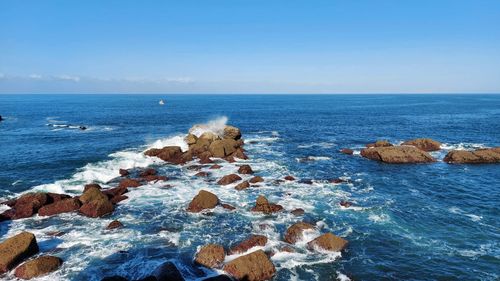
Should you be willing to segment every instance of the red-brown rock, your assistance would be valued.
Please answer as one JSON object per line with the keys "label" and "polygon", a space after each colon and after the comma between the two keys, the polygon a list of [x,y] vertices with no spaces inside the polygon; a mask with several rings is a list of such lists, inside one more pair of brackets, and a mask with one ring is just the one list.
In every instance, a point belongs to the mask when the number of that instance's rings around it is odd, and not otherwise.
{"label": "red-brown rock", "polygon": [[266,254],[262,250],[258,250],[249,254],[239,257],[231,261],[224,266],[224,270],[238,280],[255,281],[268,280],[272,278],[276,271],[275,267]]}
{"label": "red-brown rock", "polygon": [[215,208],[219,203],[219,201],[218,197],[214,194],[210,192],[204,190],[200,190],[198,194],[193,198],[189,205],[187,209],[188,212],[201,212],[202,210]]}
{"label": "red-brown rock", "polygon": [[16,268],[15,272],[15,276],[18,278],[24,279],[26,280],[45,275],[55,271],[61,266],[63,262],[60,258],[53,256],[42,256],[26,262]]}
{"label": "red-brown rock", "polygon": [[220,169],[223,167],[217,164],[215,164],[213,165],[208,169]]}
{"label": "red-brown rock", "polygon": [[285,234],[284,237],[284,241],[290,243],[290,244],[294,244],[298,241],[302,239],[304,230],[313,230],[314,226],[310,224],[303,222],[299,222],[294,224],[287,229]]}
{"label": "red-brown rock", "polygon": [[344,250],[347,246],[348,245],[348,241],[331,233],[326,233],[307,243],[308,248],[312,250],[315,249],[319,249],[329,251],[335,251],[335,252]]}
{"label": "red-brown rock", "polygon": [[251,211],[256,212],[262,212],[266,214],[269,214],[283,210],[283,207],[280,205],[268,202],[267,198],[261,195],[257,198],[256,203],[256,204],[251,210]]}
{"label": "red-brown rock", "polygon": [[231,184],[242,179],[241,177],[235,174],[231,174],[223,177],[217,182],[219,185],[226,185]]}
{"label": "red-brown rock", "polygon": [[139,174],[140,177],[144,178],[149,176],[153,176],[157,174],[157,171],[153,168],[150,168],[146,169]]}
{"label": "red-brown rock", "polygon": [[443,160],[444,162],[456,164],[483,164],[500,163],[500,146],[495,148],[483,149],[478,149],[473,151],[457,150],[453,150],[448,153]]}
{"label": "red-brown rock", "polygon": [[248,181],[244,181],[235,186],[235,189],[238,190],[242,190],[247,188],[251,186],[250,185]]}
{"label": "red-brown rock", "polygon": [[142,184],[137,180],[133,179],[122,179],[119,184],[119,188],[137,187],[138,187]]}
{"label": "red-brown rock", "polygon": [[341,153],[349,155],[351,155],[355,152],[351,149],[348,148],[344,148],[340,150]]}
{"label": "red-brown rock", "polygon": [[387,163],[401,164],[410,163],[425,163],[434,162],[435,160],[430,154],[415,147],[411,146],[392,146],[390,147],[382,147],[366,148],[361,151],[361,155],[366,158]]}
{"label": "red-brown rock", "polygon": [[222,207],[225,209],[229,210],[233,210],[237,209],[235,207],[231,205],[226,203],[222,203],[221,206]]}
{"label": "red-brown rock", "polygon": [[200,177],[208,177],[209,175],[209,173],[207,172],[199,172],[193,176]]}
{"label": "red-brown rock", "polygon": [[84,192],[91,188],[96,188],[100,190],[101,189],[103,188],[98,184],[93,183],[91,184],[86,184],[84,187]]}
{"label": "red-brown rock", "polygon": [[125,169],[119,169],[119,172],[120,176],[124,177],[129,175],[129,171]]}
{"label": "red-brown rock", "polygon": [[251,235],[250,237],[236,245],[232,247],[229,251],[229,255],[238,254],[244,253],[245,252],[254,247],[259,246],[265,246],[268,240],[266,236],[260,235]]}
{"label": "red-brown rock", "polygon": [[263,178],[259,176],[256,176],[252,178],[248,181],[253,184],[256,183],[263,182],[264,180]]}
{"label": "red-brown rock", "polygon": [[31,233],[27,232],[22,232],[7,239],[0,243],[0,274],[7,272],[25,259],[35,254],[39,251],[35,236]]}
{"label": "red-brown rock", "polygon": [[224,248],[222,246],[214,244],[209,244],[202,247],[197,253],[195,257],[195,263],[202,265],[209,268],[220,268],[224,262],[225,254]]}
{"label": "red-brown rock", "polygon": [[106,228],[108,230],[110,230],[123,227],[123,225],[120,221],[116,220],[112,221]]}
{"label": "red-brown rock", "polygon": [[441,143],[437,141],[431,139],[425,138],[418,138],[420,139],[415,139],[406,141],[401,144],[404,145],[409,145],[417,147],[417,148],[428,152],[433,151],[437,151],[441,149]]}
{"label": "red-brown rock", "polygon": [[79,200],[74,198],[71,198],[67,199],[61,200],[51,204],[46,205],[39,209],[38,214],[41,216],[51,216],[57,214],[76,211],[81,207],[81,204]]}
{"label": "red-brown rock", "polygon": [[292,210],[291,213],[296,216],[300,216],[304,214],[305,212],[302,208],[299,208]]}
{"label": "red-brown rock", "polygon": [[238,172],[240,174],[252,174],[254,173],[252,169],[249,165],[243,165],[239,167]]}
{"label": "red-brown rock", "polygon": [[285,176],[284,179],[288,181],[295,181],[295,178],[293,176],[289,175],[287,176]]}

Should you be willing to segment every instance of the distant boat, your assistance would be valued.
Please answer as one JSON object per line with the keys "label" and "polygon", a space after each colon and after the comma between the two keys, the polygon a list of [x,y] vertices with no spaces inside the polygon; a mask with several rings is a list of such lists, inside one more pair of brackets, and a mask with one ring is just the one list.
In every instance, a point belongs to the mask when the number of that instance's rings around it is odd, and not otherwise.
{"label": "distant boat", "polygon": [[164,105],[165,104],[163,100],[162,99],[159,101],[159,105]]}

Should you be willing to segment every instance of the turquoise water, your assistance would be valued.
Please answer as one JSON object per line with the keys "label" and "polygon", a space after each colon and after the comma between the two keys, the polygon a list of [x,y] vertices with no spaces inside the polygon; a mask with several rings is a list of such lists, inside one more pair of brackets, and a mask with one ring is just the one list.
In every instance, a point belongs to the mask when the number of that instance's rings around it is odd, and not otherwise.
{"label": "turquoise water", "polygon": [[[341,255],[312,253],[299,246],[296,254],[279,254],[271,257],[278,270],[274,280],[333,280],[346,274],[355,280],[499,280],[500,273],[500,165],[451,165],[440,162],[422,165],[392,165],[369,161],[356,154],[352,156],[339,154],[338,149],[349,147],[359,151],[365,144],[378,139],[387,139],[394,143],[417,137],[428,137],[444,142],[444,150],[432,154],[441,160],[449,149],[500,146],[500,95],[157,95],[0,95],[0,114],[6,119],[0,123],[0,202],[30,190],[40,190],[78,194],[87,182],[106,183],[118,175],[118,169],[152,166],[171,178],[168,189],[161,183],[148,185],[131,191],[110,217],[94,219],[68,214],[45,218],[35,217],[16,221],[0,223],[0,241],[24,229],[35,233],[42,250],[60,256],[65,262],[61,270],[41,279],[52,280],[99,280],[103,277],[118,274],[132,279],[144,277],[164,260],[174,260],[186,279],[193,280],[217,273],[193,265],[192,259],[198,246],[208,243],[219,243],[228,247],[254,232],[269,236],[267,251],[282,246],[281,236],[289,225],[301,219],[285,212],[271,217],[248,212],[260,193],[289,210],[302,207],[306,212],[303,220],[316,224],[322,233],[330,231],[350,241],[349,250]],[[249,158],[248,162],[267,182],[260,187],[237,192],[230,186],[226,187],[193,176],[196,172],[182,167],[166,165],[141,156],[147,147],[181,143],[183,134],[195,123],[222,122],[226,119],[243,131]],[[236,213],[217,208],[210,216],[189,214],[184,211],[191,198],[202,188],[217,194],[221,200],[237,207]],[[290,174],[301,179],[312,179],[314,184],[288,183],[275,186],[272,181]],[[213,171],[211,180],[233,172],[236,164],[224,163],[221,170]],[[112,219],[123,221],[125,228],[111,232],[103,230]],[[339,177],[350,179],[348,184],[332,185],[326,180]],[[356,203],[352,208],[341,208],[338,203],[343,199]],[[48,236],[49,231],[64,231],[61,237]],[[165,107],[157,104],[161,97],[166,101]],[[86,126],[88,130],[80,131],[77,126]],[[308,156],[312,161],[299,161]],[[261,224],[271,225],[262,230]]]}

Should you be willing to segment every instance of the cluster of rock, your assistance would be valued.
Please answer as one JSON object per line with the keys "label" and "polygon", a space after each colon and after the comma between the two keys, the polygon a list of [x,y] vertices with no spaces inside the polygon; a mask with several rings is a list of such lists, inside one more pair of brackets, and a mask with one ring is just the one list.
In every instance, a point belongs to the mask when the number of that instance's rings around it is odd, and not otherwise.
{"label": "cluster of rock", "polygon": [[22,232],[12,237],[11,237],[0,243],[0,274],[3,274],[15,268],[14,274],[17,278],[24,279],[31,279],[37,277],[42,276],[57,270],[62,264],[62,260],[58,257],[46,255],[39,256],[27,261],[27,260],[35,255],[40,251],[34,234],[27,232]]}
{"label": "cluster of rock", "polygon": [[455,150],[450,151],[445,157],[443,161],[450,163],[456,163],[477,164],[500,163],[500,147],[494,147],[496,148],[484,149],[478,149],[473,151]]}

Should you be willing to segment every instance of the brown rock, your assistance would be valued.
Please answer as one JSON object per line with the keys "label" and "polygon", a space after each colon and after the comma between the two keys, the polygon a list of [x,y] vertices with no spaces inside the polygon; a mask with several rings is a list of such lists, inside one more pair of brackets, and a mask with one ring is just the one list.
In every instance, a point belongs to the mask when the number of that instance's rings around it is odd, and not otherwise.
{"label": "brown rock", "polygon": [[344,250],[347,246],[348,245],[348,241],[331,233],[326,233],[307,243],[309,249],[316,249],[318,248],[324,250],[331,251],[335,251],[335,252]]}
{"label": "brown rock", "polygon": [[432,151],[437,151],[441,149],[441,143],[437,141],[431,139],[425,138],[418,138],[420,139],[415,139],[406,141],[401,144],[404,145],[409,145],[417,147],[417,148],[427,152]]}
{"label": "brown rock", "polygon": [[91,184],[86,184],[84,187],[84,192],[91,188],[95,188],[100,190],[103,188],[98,184],[93,183]]}
{"label": "brown rock", "polygon": [[70,198],[72,197],[66,194],[51,193],[47,193],[47,204],[53,203],[59,201]]}
{"label": "brown rock", "polygon": [[266,197],[265,197],[261,195],[257,198],[255,207],[252,208],[251,211],[256,212],[262,212],[266,214],[269,214],[283,210],[282,206],[277,204],[269,203]]}
{"label": "brown rock", "polygon": [[224,248],[222,246],[214,244],[209,244],[202,247],[198,252],[195,257],[195,263],[202,265],[209,268],[220,268],[224,262],[225,254]]}
{"label": "brown rock", "polygon": [[259,176],[256,176],[252,178],[248,181],[253,184],[256,183],[263,182],[264,180],[263,178]]}
{"label": "brown rock", "polygon": [[211,143],[215,141],[220,140],[220,137],[217,135],[211,132],[203,132],[199,137],[200,140],[206,140],[210,142]]}
{"label": "brown rock", "polygon": [[483,149],[478,149],[473,151],[455,150],[450,151],[445,157],[442,161],[449,163],[476,164],[500,163],[500,146],[495,148]]}
{"label": "brown rock", "polygon": [[38,212],[39,216],[51,216],[57,214],[76,211],[81,207],[81,204],[79,200],[74,198],[71,198],[67,199],[61,200],[51,204],[46,205],[41,208],[40,208]]}
{"label": "brown rock", "polygon": [[355,152],[351,149],[348,148],[344,148],[340,150],[341,153],[349,155],[351,155]]}
{"label": "brown rock", "polygon": [[393,146],[391,147],[379,147],[363,149],[361,152],[361,155],[366,158],[387,163],[401,164],[408,163],[425,163],[434,162],[435,160],[430,154],[415,147],[411,146]]}
{"label": "brown rock", "polygon": [[80,213],[86,216],[94,218],[104,216],[113,212],[114,208],[113,204],[107,198],[105,199],[99,199],[83,204],[79,210]]}
{"label": "brown rock", "polygon": [[191,145],[196,143],[198,139],[195,135],[191,134],[188,134],[184,139],[188,145]]}
{"label": "brown rock", "polygon": [[209,175],[209,173],[207,172],[199,172],[193,176],[200,177],[208,177]]}
{"label": "brown rock", "polygon": [[348,181],[340,178],[336,178],[331,180],[330,179],[330,183],[338,184],[347,182]]}
{"label": "brown rock", "polygon": [[218,169],[222,168],[222,166],[215,164],[213,165],[208,169]]}
{"label": "brown rock", "polygon": [[120,176],[124,177],[129,175],[129,171],[125,169],[119,169],[119,172]]}
{"label": "brown rock", "polygon": [[379,140],[374,143],[371,143],[366,145],[367,148],[376,147],[387,147],[394,146],[391,143],[386,140]]}
{"label": "brown rock", "polygon": [[241,177],[235,174],[231,174],[223,177],[217,182],[219,185],[226,185],[231,184],[242,179]]}
{"label": "brown rock", "polygon": [[22,279],[31,279],[37,277],[42,276],[55,271],[61,266],[63,262],[60,258],[53,256],[42,256],[29,261],[16,268],[15,272],[15,276]]}
{"label": "brown rock", "polygon": [[193,199],[190,203],[187,209],[187,211],[192,212],[199,212],[205,209],[210,209],[214,208],[219,204],[219,200],[217,196],[214,194],[210,192],[204,190],[200,190],[199,192]]}
{"label": "brown rock", "polygon": [[223,133],[223,137],[226,139],[230,139],[237,140],[241,138],[241,133],[239,128],[232,126],[227,125],[224,129]]}
{"label": "brown rock", "polygon": [[139,176],[143,178],[150,176],[153,176],[157,174],[157,171],[156,170],[152,168],[149,168],[145,170],[140,173]]}
{"label": "brown rock", "polygon": [[95,187],[90,187],[79,197],[79,201],[85,204],[86,203],[96,200],[105,199],[103,200],[108,200],[108,197],[99,189]]}
{"label": "brown rock", "polygon": [[6,216],[10,219],[18,219],[30,217],[37,213],[40,208],[44,205],[47,204],[49,199],[46,193],[40,192],[36,192],[34,193],[27,193],[21,196],[16,200],[11,202],[13,209],[7,211],[2,214]]}
{"label": "brown rock", "polygon": [[123,227],[123,225],[120,221],[116,220],[112,221],[106,228],[108,230],[119,228]]}
{"label": "brown rock", "polygon": [[352,202],[346,201],[340,201],[339,204],[341,206],[347,208],[353,205]]}
{"label": "brown rock", "polygon": [[207,152],[211,142],[205,139],[198,139],[196,143],[189,146],[189,151],[194,155],[200,155],[203,153]]}
{"label": "brown rock", "polygon": [[262,250],[258,250],[249,254],[239,257],[226,264],[224,267],[224,270],[238,280],[255,281],[268,280],[272,278],[276,271],[275,267],[267,256]]}
{"label": "brown rock", "polygon": [[235,189],[238,190],[242,190],[247,188],[251,186],[250,185],[248,181],[244,181],[235,186]]}
{"label": "brown rock", "polygon": [[206,164],[213,163],[213,162],[210,157],[211,157],[211,153],[209,152],[205,152],[207,153],[203,153],[199,155],[199,163],[202,164]]}
{"label": "brown rock", "polygon": [[290,244],[294,244],[302,238],[303,231],[311,229],[311,230],[314,229],[314,226],[310,224],[303,222],[299,222],[294,224],[287,229],[285,234],[284,237],[284,241],[290,243]]}
{"label": "brown rock", "polygon": [[232,156],[238,158],[238,159],[242,159],[244,160],[248,159],[248,156],[244,153],[243,149],[239,148],[233,153],[232,152]]}
{"label": "brown rock", "polygon": [[251,235],[251,236],[237,245],[233,247],[229,250],[229,255],[238,254],[244,253],[253,247],[258,246],[265,246],[268,240],[266,236],[260,235]]}
{"label": "brown rock", "polygon": [[291,211],[292,214],[296,216],[300,216],[304,214],[305,212],[302,208],[298,208],[296,209]]}
{"label": "brown rock", "polygon": [[8,271],[21,262],[25,259],[35,254],[39,251],[35,236],[31,233],[27,232],[22,232],[7,239],[0,244],[0,275]]}
{"label": "brown rock", "polygon": [[252,169],[249,165],[243,165],[239,167],[238,172],[240,174],[252,174],[254,173]]}
{"label": "brown rock", "polygon": [[238,147],[239,147],[239,143],[236,141],[232,139],[224,139],[222,140],[216,140],[211,143],[209,147],[209,151],[211,152],[214,157],[223,158],[230,155],[235,152]]}
{"label": "brown rock", "polygon": [[287,176],[285,176],[284,179],[288,181],[295,181],[295,178],[293,176],[289,175]]}
{"label": "brown rock", "polygon": [[234,210],[237,209],[233,206],[229,204],[225,203],[221,204],[221,206],[225,209],[230,210]]}
{"label": "brown rock", "polygon": [[190,155],[192,154],[184,154],[179,146],[167,146],[160,149],[151,149],[145,152],[145,155],[152,157],[154,156],[159,158],[166,162],[168,162],[174,164],[183,164],[190,160]]}
{"label": "brown rock", "polygon": [[108,196],[108,198],[113,198],[113,197],[121,195],[128,192],[128,190],[127,188],[119,187],[114,187],[116,188],[112,188],[105,190],[101,190],[102,193]]}
{"label": "brown rock", "polygon": [[122,179],[119,184],[119,188],[137,187],[139,187],[141,185],[139,181],[134,179]]}
{"label": "brown rock", "polygon": [[232,156],[227,156],[223,158],[225,160],[230,163],[232,163],[236,162],[235,158]]}

